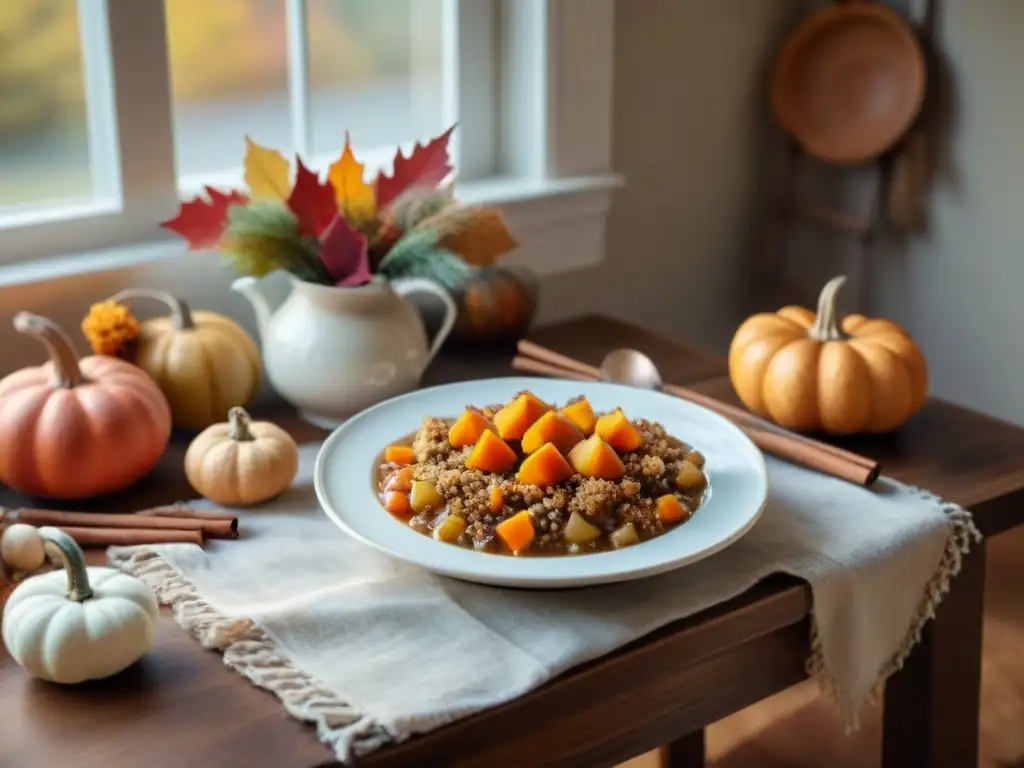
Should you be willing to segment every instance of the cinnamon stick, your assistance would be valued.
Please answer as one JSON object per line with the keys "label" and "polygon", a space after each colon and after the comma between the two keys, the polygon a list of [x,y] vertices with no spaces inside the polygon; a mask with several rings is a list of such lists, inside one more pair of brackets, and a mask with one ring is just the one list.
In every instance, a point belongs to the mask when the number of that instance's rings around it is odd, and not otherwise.
{"label": "cinnamon stick", "polygon": [[62,528],[69,525],[83,527],[101,527],[112,530],[160,530],[193,531],[198,533],[200,542],[203,538],[237,538],[237,518],[221,519],[175,518],[163,516],[136,514],[115,514],[39,509],[18,509],[16,510],[4,510],[3,517],[7,522],[20,522],[35,526],[51,525]]}
{"label": "cinnamon stick", "polygon": [[138,511],[137,515],[147,516],[168,517],[184,519],[215,520],[224,520],[231,521],[237,524],[237,516],[227,513],[218,512],[211,510],[200,510],[179,506],[169,505]]}
{"label": "cinnamon stick", "polygon": [[61,529],[83,547],[130,546],[153,544],[180,543],[191,543],[201,546],[203,542],[202,532],[198,530],[182,530],[166,529],[83,527],[61,525]]}

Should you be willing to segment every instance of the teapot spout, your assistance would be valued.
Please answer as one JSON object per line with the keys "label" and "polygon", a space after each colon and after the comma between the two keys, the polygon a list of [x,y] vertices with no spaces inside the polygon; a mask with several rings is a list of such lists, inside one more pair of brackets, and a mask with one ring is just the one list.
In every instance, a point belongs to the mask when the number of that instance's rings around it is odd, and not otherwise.
{"label": "teapot spout", "polygon": [[253,307],[261,340],[266,339],[272,314],[272,310],[261,279],[250,276],[244,276],[236,279],[231,286],[232,290],[243,295]]}

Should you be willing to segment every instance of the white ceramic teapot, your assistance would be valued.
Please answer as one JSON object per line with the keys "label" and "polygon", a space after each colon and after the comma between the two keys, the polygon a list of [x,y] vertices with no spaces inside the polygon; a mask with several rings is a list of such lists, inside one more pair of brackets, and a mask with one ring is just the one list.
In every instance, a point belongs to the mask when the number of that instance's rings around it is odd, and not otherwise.
{"label": "white ceramic teapot", "polygon": [[[246,297],[254,307],[261,338],[264,364],[269,380],[279,394],[296,407],[304,420],[324,428],[332,429],[357,412],[386,399],[416,389],[423,373],[455,325],[457,306],[442,286],[425,278],[408,278],[388,282],[378,277],[363,287],[335,287],[302,281],[288,274],[293,290],[275,312],[270,305],[262,280],[245,276],[234,281],[232,288]],[[438,297],[444,305],[444,318],[433,340],[429,342],[419,313],[405,295],[422,291]]]}

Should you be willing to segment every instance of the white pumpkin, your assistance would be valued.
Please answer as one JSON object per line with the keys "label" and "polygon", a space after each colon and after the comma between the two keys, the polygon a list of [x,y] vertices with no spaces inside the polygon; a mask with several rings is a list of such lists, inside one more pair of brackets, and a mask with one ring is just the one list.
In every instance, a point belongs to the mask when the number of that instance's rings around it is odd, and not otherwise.
{"label": "white pumpkin", "polygon": [[128,667],[148,652],[154,643],[159,610],[153,591],[139,580],[110,568],[86,568],[84,555],[72,538],[58,528],[45,527],[38,529],[47,545],[58,550],[64,570],[31,577],[14,590],[4,607],[2,637],[10,655],[33,676],[56,683],[74,683],[108,677]]}

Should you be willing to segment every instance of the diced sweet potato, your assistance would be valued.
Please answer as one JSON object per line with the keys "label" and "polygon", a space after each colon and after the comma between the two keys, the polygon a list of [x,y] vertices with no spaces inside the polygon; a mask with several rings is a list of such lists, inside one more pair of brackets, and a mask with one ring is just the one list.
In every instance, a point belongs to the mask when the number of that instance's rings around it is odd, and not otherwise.
{"label": "diced sweet potato", "polygon": [[576,445],[569,453],[569,462],[574,470],[585,477],[615,480],[621,479],[625,473],[625,468],[621,459],[612,447],[595,434]]}
{"label": "diced sweet potato", "polygon": [[413,468],[410,466],[405,466],[394,473],[388,481],[385,487],[387,491],[397,491],[407,493],[411,491],[413,480]]}
{"label": "diced sweet potato", "polygon": [[412,447],[408,445],[395,444],[387,446],[384,455],[385,461],[399,465],[405,465],[412,464],[414,460],[414,453]]}
{"label": "diced sweet potato", "polygon": [[687,518],[690,513],[686,506],[673,494],[667,494],[659,497],[656,501],[656,513],[659,520],[666,523],[677,523]]}
{"label": "diced sweet potato", "polygon": [[584,439],[582,432],[564,416],[555,411],[548,411],[529,427],[522,437],[521,445],[523,453],[533,453],[547,443],[553,443],[558,450],[564,454],[569,452],[575,445]]}
{"label": "diced sweet potato", "polygon": [[494,486],[490,486],[488,494],[488,506],[492,513],[498,514],[504,507],[504,494],[500,487]]}
{"label": "diced sweet potato", "polygon": [[639,449],[642,444],[642,438],[639,432],[626,417],[620,409],[604,415],[597,419],[594,433],[620,453],[628,453]]}
{"label": "diced sweet potato", "polygon": [[561,413],[581,431],[586,438],[593,434],[596,422],[596,418],[590,403],[584,397],[580,399],[568,404],[561,409]]}
{"label": "diced sweet potato", "polygon": [[516,479],[523,483],[545,487],[553,486],[574,474],[572,468],[556,446],[552,443],[546,443],[536,451],[530,454],[522,463],[516,475]]}
{"label": "diced sweet potato", "polygon": [[520,553],[529,546],[535,535],[535,531],[529,511],[524,510],[498,524],[495,529],[496,534],[513,553]]}
{"label": "diced sweet potato", "polygon": [[472,408],[466,408],[463,413],[449,430],[448,439],[450,445],[454,448],[460,448],[475,445],[484,431],[490,430],[494,431],[496,427],[479,411]]}
{"label": "diced sweet potato", "polygon": [[406,494],[396,491],[386,493],[384,500],[385,509],[390,513],[396,516],[407,517],[412,514],[412,510],[409,498]]}
{"label": "diced sweet potato", "polygon": [[516,453],[496,433],[486,429],[481,435],[466,460],[465,464],[467,468],[488,472],[502,472],[510,469],[515,465],[517,458]]}
{"label": "diced sweet potato", "polygon": [[545,413],[550,410],[550,407],[528,392],[525,392],[497,412],[494,417],[494,424],[500,436],[506,440],[516,440],[521,439],[529,427]]}

